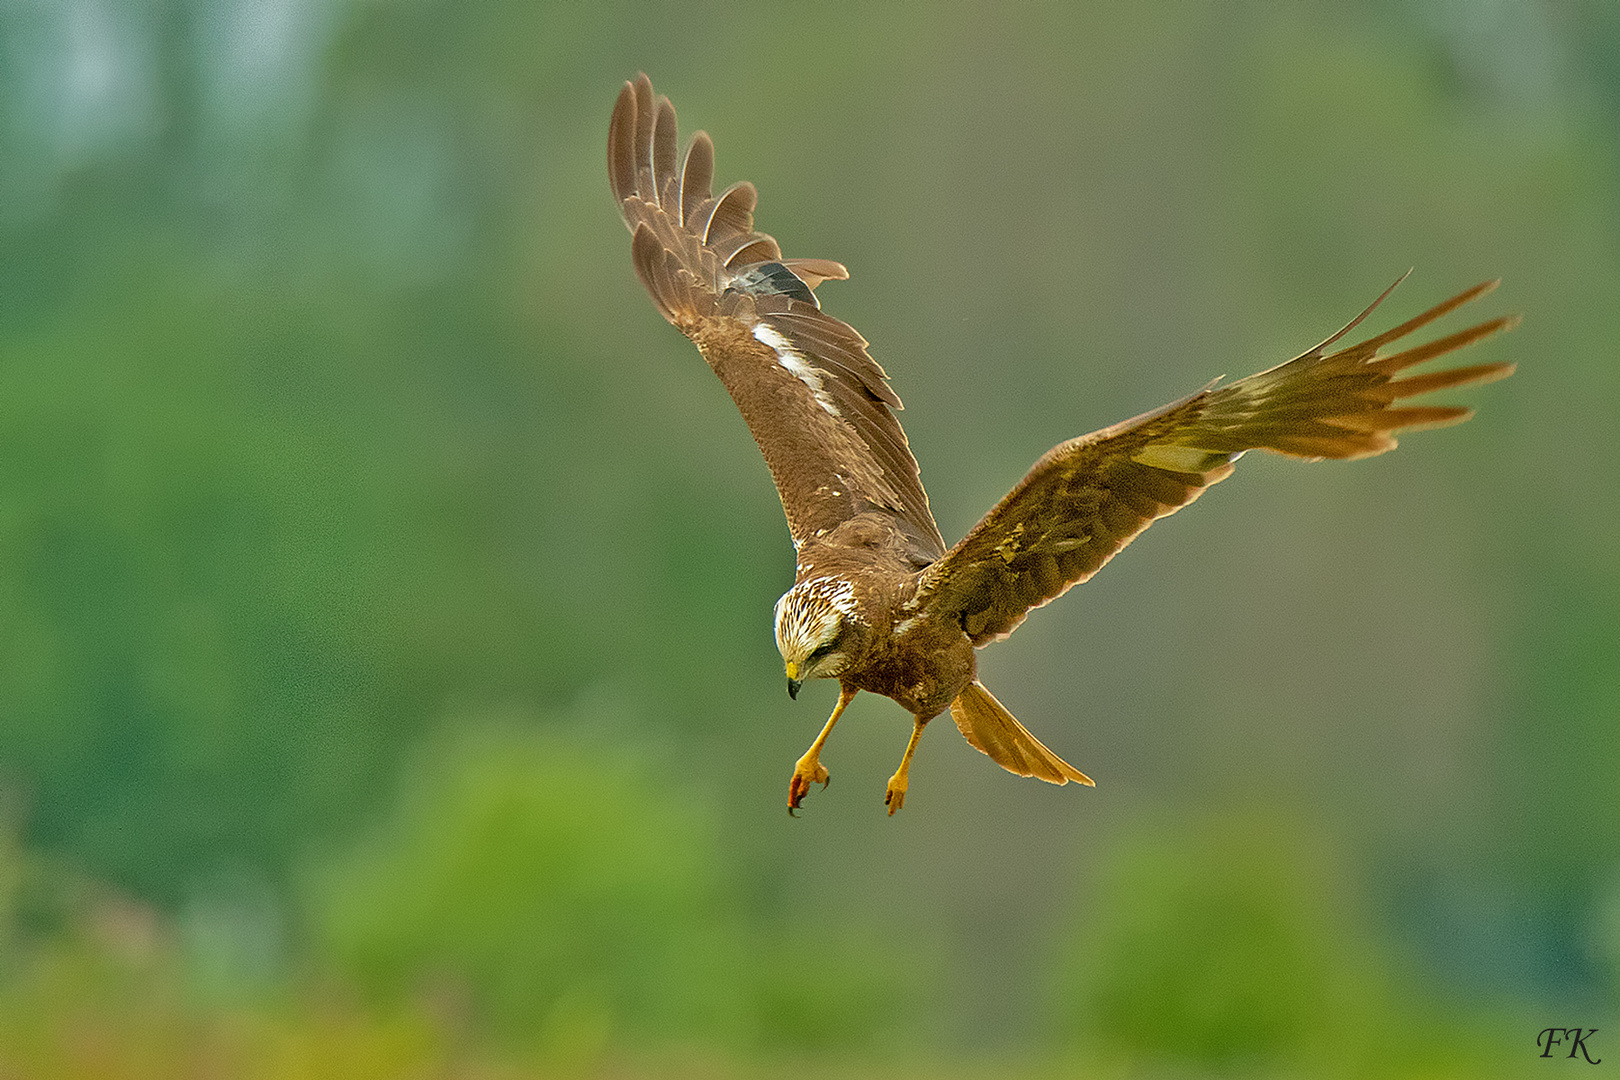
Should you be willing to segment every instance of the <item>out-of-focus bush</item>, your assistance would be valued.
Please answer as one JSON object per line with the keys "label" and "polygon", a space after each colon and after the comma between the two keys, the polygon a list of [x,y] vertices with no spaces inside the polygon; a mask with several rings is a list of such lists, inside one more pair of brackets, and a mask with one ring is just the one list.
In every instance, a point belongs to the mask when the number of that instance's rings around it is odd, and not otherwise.
{"label": "out-of-focus bush", "polygon": [[1138,829],[1119,841],[1104,860],[1063,966],[1055,1012],[1062,1039],[1073,1049],[1127,1061],[1178,1062],[1226,1074],[1299,1070],[1332,1075],[1387,1075],[1420,1066],[1489,1071],[1497,1040],[1476,1025],[1442,1009],[1411,973],[1397,970],[1367,924],[1366,912],[1325,831],[1307,827],[1282,810],[1222,814],[1188,825]]}
{"label": "out-of-focus bush", "polygon": [[340,966],[371,993],[387,997],[432,994],[510,1036],[536,1032],[561,1040],[597,1039],[622,1026],[645,1032],[716,1028],[735,1021],[740,1009],[724,975],[743,959],[734,912],[727,911],[720,884],[715,838],[675,779],[624,763],[622,754],[512,729],[485,726],[439,739],[405,774],[393,813],[365,843],[319,872],[314,911],[316,930]]}
{"label": "out-of-focus bush", "polygon": [[773,926],[741,902],[734,853],[672,764],[615,742],[564,736],[510,724],[470,723],[445,732],[406,770],[392,813],[366,839],[311,874],[311,923],[322,953],[377,1002],[427,1002],[505,1043],[565,1060],[591,1059],[610,1046],[645,1046],[669,1039],[748,1049],[838,1050],[859,1048],[893,1025],[909,988],[893,982],[907,968],[846,928],[824,935],[819,927]]}
{"label": "out-of-focus bush", "polygon": [[221,994],[215,962],[166,914],[20,845],[12,822],[0,813],[0,1077],[34,1080],[213,1076],[244,1080],[455,1076],[467,1080],[614,1075],[632,1079],[774,1075],[784,1063],[839,1059],[891,1035],[910,990],[903,965],[875,940],[749,918],[732,886],[721,832],[650,759],[592,750],[590,743],[512,729],[481,727],[442,739],[412,769],[390,820],[354,852],[311,875],[313,928],[333,950]]}

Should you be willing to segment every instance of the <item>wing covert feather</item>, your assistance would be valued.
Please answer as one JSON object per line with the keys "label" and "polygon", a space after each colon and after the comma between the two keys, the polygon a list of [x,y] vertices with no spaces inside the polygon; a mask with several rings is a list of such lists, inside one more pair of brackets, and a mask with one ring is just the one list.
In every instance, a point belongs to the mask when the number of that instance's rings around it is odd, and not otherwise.
{"label": "wing covert feather", "polygon": [[940,560],[924,571],[915,604],[957,619],[976,646],[1009,635],[1031,611],[1087,579],[1154,521],[1183,507],[1232,472],[1234,461],[1250,448],[1310,459],[1367,457],[1395,448],[1397,430],[1458,424],[1472,413],[1456,406],[1391,406],[1400,399],[1442,388],[1493,381],[1513,373],[1510,363],[1480,364],[1398,379],[1398,372],[1513,326],[1515,318],[1498,318],[1383,358],[1378,350],[1489,291],[1496,283],[1486,281],[1384,333],[1331,354],[1325,350],[1363,320],[1394,286],[1347,326],[1310,351],[1282,365],[1219,388],[1212,384],[1181,401],[1053,448],[1036,463],[1014,489]]}

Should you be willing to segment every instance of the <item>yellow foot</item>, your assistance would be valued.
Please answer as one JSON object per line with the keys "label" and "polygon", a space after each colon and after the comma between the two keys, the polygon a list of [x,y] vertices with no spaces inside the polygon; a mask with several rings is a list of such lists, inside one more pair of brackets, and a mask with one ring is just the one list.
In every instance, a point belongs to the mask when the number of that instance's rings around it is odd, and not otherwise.
{"label": "yellow foot", "polygon": [[890,817],[903,806],[907,787],[907,779],[898,773],[888,781],[885,800]]}
{"label": "yellow foot", "polygon": [[811,784],[819,783],[825,788],[829,782],[830,776],[828,771],[819,761],[819,755],[815,753],[808,753],[797,761],[790,785],[789,810],[790,814],[801,806],[803,798],[809,793]]}
{"label": "yellow foot", "polygon": [[890,817],[903,806],[908,785],[909,767],[921,734],[929,719],[917,716],[914,720],[914,728],[896,773],[888,781],[885,800]]}

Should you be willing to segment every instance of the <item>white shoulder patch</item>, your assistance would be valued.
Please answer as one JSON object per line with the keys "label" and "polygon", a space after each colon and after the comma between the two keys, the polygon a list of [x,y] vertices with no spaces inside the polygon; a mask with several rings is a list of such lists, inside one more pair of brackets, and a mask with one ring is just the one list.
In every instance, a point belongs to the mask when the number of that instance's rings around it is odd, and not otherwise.
{"label": "white shoulder patch", "polygon": [[853,584],[845,579],[826,577],[820,577],[804,583],[802,590],[808,599],[824,603],[846,616],[856,614]]}
{"label": "white shoulder patch", "polygon": [[803,354],[794,349],[785,337],[766,324],[762,322],[754,326],[752,333],[755,338],[772,349],[777,355],[779,365],[798,378],[811,392],[824,411],[835,418],[842,417],[831,396],[826,392],[821,372],[813,366]]}

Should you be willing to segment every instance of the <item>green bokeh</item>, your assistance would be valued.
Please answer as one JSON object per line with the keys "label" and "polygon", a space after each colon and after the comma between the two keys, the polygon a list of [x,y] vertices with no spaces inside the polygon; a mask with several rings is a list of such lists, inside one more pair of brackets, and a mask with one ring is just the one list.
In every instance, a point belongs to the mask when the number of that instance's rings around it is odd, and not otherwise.
{"label": "green bokeh", "polygon": [[[1616,1008],[1620,870],[1620,497],[1605,476],[1620,430],[1620,18],[1601,2],[1262,4],[617,5],[73,0],[0,6],[0,791],[8,825],[0,875],[0,1071],[82,1076],[97,1045],[128,1074],[319,1075],[315,1062],[363,1062],[378,1075],[619,1068],[646,1075],[728,1075],[783,1061],[855,1074],[1188,1069],[1213,1073],[1514,1071],[1547,1022],[1602,1028]],[[1524,325],[1468,358],[1520,362],[1513,380],[1458,395],[1479,417],[1349,467],[1256,461],[981,659],[986,682],[1033,731],[1101,782],[1091,793],[1009,778],[937,724],[924,741],[904,814],[887,821],[880,795],[905,739],[905,717],[863,697],[827,749],[835,782],[794,822],[781,812],[787,775],[830,704],[821,686],[787,702],[767,620],[792,561],[766,472],[728,398],[638,289],[602,168],[607,116],[621,80],[641,69],[717,142],[718,179],[760,186],[759,223],[795,255],[839,258],[853,274],[819,292],[890,371],[944,534],[958,537],[1051,444],[1298,353],[1416,263],[1379,329],[1485,276],[1505,278],[1478,317],[1522,310]]]}

